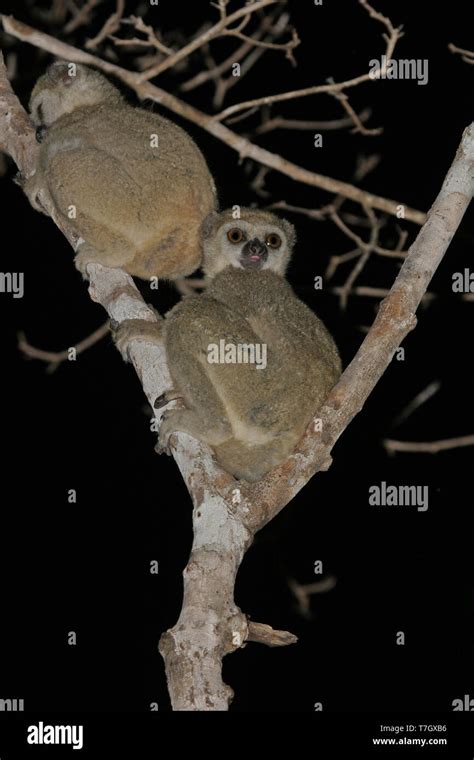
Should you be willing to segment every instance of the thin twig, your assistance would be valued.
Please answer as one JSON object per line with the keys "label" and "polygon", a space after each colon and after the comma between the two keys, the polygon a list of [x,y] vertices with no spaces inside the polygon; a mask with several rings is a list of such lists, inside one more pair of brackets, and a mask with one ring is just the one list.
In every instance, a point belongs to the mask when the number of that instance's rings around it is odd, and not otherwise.
{"label": "thin twig", "polygon": [[257,11],[274,4],[279,0],[258,0],[244,6],[228,16],[222,14],[220,21],[211,27],[191,42],[155,66],[139,75],[137,79],[137,84],[141,84],[157,76],[186,58],[201,47],[210,41],[220,36],[227,26],[244,17],[244,19]]}
{"label": "thin twig", "polygon": [[208,115],[149,82],[140,85],[137,80],[137,74],[58,40],[25,24],[9,16],[2,16],[3,28],[15,37],[52,53],[60,58],[97,67],[106,73],[114,75],[134,90],[143,99],[148,98],[200,126],[216,138],[235,150],[239,155],[241,160],[248,158],[276,170],[297,181],[343,197],[390,214],[397,215],[400,209],[400,205],[404,205],[405,219],[420,225],[426,220],[426,214],[396,201],[369,193],[345,182],[310,171],[260,146],[252,144],[249,140],[233,132],[223,124],[215,123]]}
{"label": "thin twig", "polygon": [[65,34],[70,34],[81,26],[89,24],[92,17],[92,12],[97,6],[103,2],[103,0],[87,0],[83,6],[71,20],[65,25],[64,30]]}
{"label": "thin twig", "polygon": [[27,25],[11,17],[1,16],[4,30],[19,39],[46,50],[63,59],[94,66],[107,73],[115,76],[135,91],[140,98],[151,100],[198,125],[238,153],[241,160],[248,158],[277,171],[297,181],[326,191],[396,216],[403,204],[406,220],[422,225],[426,219],[426,214],[394,200],[384,198],[362,190],[348,183],[315,173],[295,164],[280,156],[252,143],[247,139],[233,132],[223,124],[214,122],[211,117],[160,88],[148,82],[139,85],[137,74],[58,40]]}
{"label": "thin twig", "polygon": [[27,358],[34,359],[38,359],[48,364],[47,372],[52,373],[65,361],[69,359],[71,355],[71,349],[73,349],[76,356],[82,353],[105,337],[110,334],[110,324],[108,320],[88,336],[80,341],[75,345],[61,351],[55,352],[43,350],[35,347],[28,342],[24,333],[20,332],[18,336],[18,348]]}
{"label": "thin twig", "polygon": [[463,49],[456,46],[452,43],[448,43],[448,48],[450,52],[461,55],[463,61],[469,64],[474,65],[474,51]]}
{"label": "thin twig", "polygon": [[117,47],[140,46],[154,47],[157,50],[166,55],[171,55],[174,51],[159,40],[151,25],[146,25],[141,17],[133,15],[126,19],[121,19],[121,25],[129,24],[133,26],[137,32],[141,32],[146,35],[146,40],[138,38],[124,39],[116,37],[110,33],[109,36]]}
{"label": "thin twig", "polygon": [[87,40],[85,45],[86,49],[93,50],[97,48],[101,42],[118,30],[120,26],[121,19],[123,15],[125,7],[125,0],[116,0],[116,10],[107,20],[102,28],[94,38]]}
{"label": "thin twig", "polygon": [[215,121],[222,122],[235,113],[257,106],[268,105],[272,103],[288,101],[323,93],[334,94],[359,85],[366,82],[377,81],[385,76],[388,64],[391,59],[398,40],[403,36],[402,27],[395,28],[388,19],[381,14],[376,13],[364,0],[359,0],[360,4],[368,11],[370,15],[385,25],[390,34],[385,37],[386,45],[384,64],[375,72],[369,72],[341,82],[312,86],[305,88],[257,98],[236,104],[228,107],[213,117]]}
{"label": "thin twig", "polygon": [[334,275],[338,267],[343,264],[355,258],[360,257],[361,251],[359,247],[340,255],[335,255],[331,256],[327,267],[324,276],[325,281],[329,281]]}
{"label": "thin twig", "polygon": [[[353,125],[352,133],[356,134],[357,133],[367,136],[378,136],[383,132],[383,128],[366,128],[356,112],[350,104],[348,95],[343,92],[336,92],[330,93],[341,105],[348,115],[349,118]],[[334,83],[334,79],[332,78],[327,79],[330,83]]]}
{"label": "thin twig", "polygon": [[[279,129],[290,130],[301,130],[330,131],[348,128],[353,125],[354,121],[352,117],[330,120],[307,120],[289,119],[282,117],[273,117],[273,118],[265,120],[257,127],[252,132],[253,135],[265,134],[271,131]],[[357,119],[363,123],[371,116],[371,109],[367,108],[357,115]]]}
{"label": "thin twig", "polygon": [[279,647],[297,643],[298,639],[295,635],[289,632],[280,630],[276,630],[267,624],[257,623],[253,621],[249,621],[248,628],[247,640],[253,642],[261,643],[271,647]]}
{"label": "thin twig", "polygon": [[[266,51],[265,47],[254,46],[250,45],[250,49],[242,61],[239,76],[230,76],[225,79],[220,76],[215,82],[216,91],[213,100],[213,108],[221,108],[227,94],[232,88],[241,83],[246,75],[250,72]],[[276,23],[271,32],[265,35],[264,41],[269,41],[278,37],[284,32],[287,26],[288,15],[283,13]],[[240,114],[228,123],[234,123],[243,115]]]}
{"label": "thin twig", "polygon": [[[367,243],[357,236],[358,240],[358,246],[361,250],[361,254],[343,286],[340,288],[339,301],[341,310],[344,311],[347,306],[347,301],[355,282],[367,263],[377,243],[378,239],[380,225],[371,209],[366,208],[366,213],[371,225],[370,237]],[[341,224],[345,226],[335,210],[330,216],[333,221],[339,226]],[[347,229],[349,233],[352,238],[352,232]]]}
{"label": "thin twig", "polygon": [[206,285],[206,282],[204,278],[193,278],[187,277],[189,278],[180,278],[174,281],[174,284],[176,288],[181,295],[194,295],[201,290],[205,289]]}
{"label": "thin twig", "polygon": [[[378,299],[387,297],[390,293],[390,289],[367,286],[357,286],[351,290],[351,296],[376,298]],[[431,302],[437,298],[436,294],[430,292],[426,292],[421,299],[422,303],[426,304]],[[340,297],[342,291],[342,287],[337,286],[328,290],[330,292]]]}
{"label": "thin twig", "polygon": [[416,409],[433,397],[440,389],[441,385],[440,381],[433,381],[424,389],[413,398],[410,402],[392,421],[392,427],[396,427],[398,426],[412,415]]}
{"label": "thin twig", "polygon": [[467,435],[459,437],[428,442],[413,442],[401,441],[390,439],[384,439],[383,444],[388,453],[392,454],[397,452],[412,453],[420,453],[437,454],[441,452],[464,447],[474,446],[474,435]]}
{"label": "thin twig", "polygon": [[231,30],[224,30],[221,36],[233,36],[257,48],[285,51],[287,58],[296,66],[292,51],[300,44],[300,40],[295,30],[292,31],[292,39],[286,43],[276,43],[268,41],[256,39],[237,31]]}
{"label": "thin twig", "polygon": [[[359,248],[363,249],[365,244],[362,238],[351,230],[348,226],[336,212],[334,212],[329,214],[330,218],[343,233],[354,242],[356,243]],[[399,240],[395,249],[390,249],[374,244],[371,250],[376,253],[382,256],[392,258],[399,258],[404,259],[408,252],[396,249],[406,240],[406,232],[403,238],[400,234]]]}
{"label": "thin twig", "polygon": [[311,618],[311,597],[317,594],[326,593],[334,589],[337,583],[336,576],[330,575],[310,584],[301,584],[291,578],[288,582],[288,584],[297,601],[299,613],[306,618]]}
{"label": "thin twig", "polygon": [[[255,31],[251,42],[245,42],[240,46],[229,56],[220,63],[215,65],[213,68],[200,72],[180,85],[181,92],[188,92],[212,80],[216,81],[230,68],[241,61],[253,48],[253,42],[260,39],[267,31],[271,29],[272,36],[277,37],[282,33],[287,24],[289,18],[287,13],[283,13],[276,22],[276,13],[263,17],[257,30]],[[208,47],[208,43],[203,48],[204,50]]]}

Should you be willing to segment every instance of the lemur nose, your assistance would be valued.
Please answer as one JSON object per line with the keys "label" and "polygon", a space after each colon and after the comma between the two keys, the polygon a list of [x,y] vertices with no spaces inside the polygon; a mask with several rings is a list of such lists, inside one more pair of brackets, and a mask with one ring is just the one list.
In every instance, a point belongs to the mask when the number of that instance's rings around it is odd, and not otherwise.
{"label": "lemur nose", "polygon": [[265,248],[264,244],[257,238],[252,239],[254,240],[249,241],[249,252],[254,255],[261,254]]}

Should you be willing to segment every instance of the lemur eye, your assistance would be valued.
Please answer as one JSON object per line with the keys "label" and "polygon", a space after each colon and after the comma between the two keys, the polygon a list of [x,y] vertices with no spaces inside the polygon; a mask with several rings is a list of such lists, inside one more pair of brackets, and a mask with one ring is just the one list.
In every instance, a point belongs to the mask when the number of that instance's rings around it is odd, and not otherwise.
{"label": "lemur eye", "polygon": [[282,241],[279,235],[275,233],[270,233],[267,237],[265,242],[268,247],[275,249],[279,248],[281,245]]}
{"label": "lemur eye", "polygon": [[239,228],[231,228],[227,233],[227,237],[230,242],[234,244],[240,243],[243,239],[244,236],[242,230]]}

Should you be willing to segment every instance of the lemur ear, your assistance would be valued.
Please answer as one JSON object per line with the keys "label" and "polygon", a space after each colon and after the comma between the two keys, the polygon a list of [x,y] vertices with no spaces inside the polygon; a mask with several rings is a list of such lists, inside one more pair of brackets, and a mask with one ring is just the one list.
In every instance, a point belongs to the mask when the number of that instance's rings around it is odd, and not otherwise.
{"label": "lemur ear", "polygon": [[281,218],[280,221],[287,237],[289,247],[293,247],[295,245],[297,237],[295,227],[290,222],[285,219]]}
{"label": "lemur ear", "polygon": [[48,78],[54,85],[61,84],[64,86],[70,86],[76,79],[78,72],[77,64],[65,62],[56,62],[50,65],[47,71]]}
{"label": "lemur ear", "polygon": [[207,239],[211,234],[215,226],[215,223],[220,215],[218,211],[211,211],[204,220],[202,224],[201,231],[203,239]]}

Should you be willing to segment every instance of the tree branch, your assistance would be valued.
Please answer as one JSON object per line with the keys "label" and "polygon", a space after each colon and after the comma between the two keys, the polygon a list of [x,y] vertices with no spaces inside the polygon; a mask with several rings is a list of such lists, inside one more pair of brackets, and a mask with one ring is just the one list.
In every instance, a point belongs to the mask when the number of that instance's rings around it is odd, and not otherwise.
{"label": "tree branch", "polygon": [[30,344],[23,332],[20,332],[18,339],[18,346],[20,351],[29,359],[38,359],[47,363],[47,372],[51,373],[55,371],[61,363],[69,359],[71,348],[74,350],[76,356],[85,351],[110,334],[110,328],[108,319],[106,322],[86,337],[73,346],[56,352],[40,349]]}
{"label": "tree branch", "polygon": [[474,64],[474,51],[469,50],[460,48],[453,44],[454,43],[449,43],[448,48],[452,53],[461,55],[463,61],[469,64]]}
{"label": "tree branch", "polygon": [[[266,7],[275,4],[278,0],[257,0],[254,2],[249,3],[228,16],[224,12],[220,21],[200,35],[194,40],[184,47],[158,64],[139,75],[137,82],[140,84],[159,75],[164,71],[174,66],[204,45],[216,38],[227,32],[227,28],[230,24],[239,19],[248,17],[253,13]],[[233,34],[238,34],[235,29]]]}
{"label": "tree branch", "polygon": [[45,50],[62,59],[94,66],[108,74],[115,76],[135,91],[139,98],[152,100],[182,117],[198,125],[238,153],[240,158],[249,158],[281,173],[296,181],[336,194],[361,204],[397,216],[402,206],[404,210],[404,218],[420,225],[424,223],[426,214],[397,201],[384,198],[362,190],[348,183],[310,171],[291,162],[279,155],[253,144],[247,139],[233,132],[229,128],[198,109],[186,103],[162,89],[148,82],[140,84],[140,75],[125,69],[65,43],[22,23],[10,16],[2,16],[3,27],[6,32],[21,40]]}
{"label": "tree branch", "polygon": [[467,435],[454,438],[435,441],[424,442],[402,441],[391,439],[384,439],[383,444],[386,450],[392,454],[396,452],[415,453],[426,453],[435,454],[446,451],[463,447],[474,446],[474,435]]}
{"label": "tree branch", "polygon": [[[460,145],[440,191],[428,214],[428,218],[410,249],[402,267],[388,295],[381,304],[376,318],[356,355],[331,393],[317,417],[311,422],[295,452],[281,465],[259,482],[242,488],[243,503],[259,503],[260,509],[247,515],[246,524],[254,530],[258,530],[275,516],[297,493],[316,472],[327,469],[331,462],[330,454],[340,435],[359,411],[390,363],[395,351],[406,336],[416,325],[415,313],[431,280],[453,237],[472,198],[474,170],[474,122],[464,131]],[[321,418],[322,432],[314,424]]]}
{"label": "tree branch", "polygon": [[403,36],[402,27],[395,28],[388,18],[374,11],[365,0],[358,1],[368,11],[370,16],[382,23],[387,30],[388,34],[384,36],[386,43],[385,57],[383,66],[375,73],[368,72],[353,78],[337,83],[333,82],[323,85],[317,85],[297,90],[257,98],[236,104],[228,107],[212,118],[216,121],[221,121],[238,112],[258,106],[267,105],[278,102],[282,102],[324,93],[336,95],[346,89],[383,78],[386,72],[388,63],[392,57],[397,42]]}

